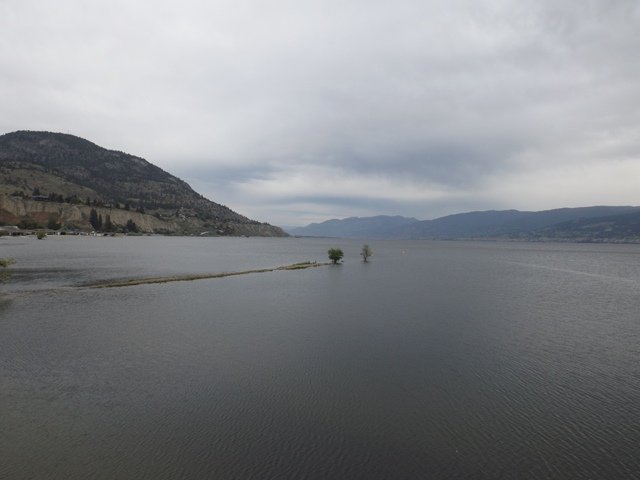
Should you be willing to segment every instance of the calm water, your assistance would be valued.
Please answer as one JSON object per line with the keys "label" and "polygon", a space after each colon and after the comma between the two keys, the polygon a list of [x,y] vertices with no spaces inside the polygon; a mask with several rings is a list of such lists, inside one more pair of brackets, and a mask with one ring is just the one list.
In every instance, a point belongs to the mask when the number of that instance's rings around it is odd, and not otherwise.
{"label": "calm water", "polygon": [[[0,240],[0,257],[15,257],[17,270],[0,301],[0,479],[282,479],[415,479],[419,478],[506,479],[640,479],[640,246],[414,242],[370,242],[375,254],[368,265],[357,260],[361,242],[321,239],[63,238]],[[345,265],[178,283],[98,290],[68,288],[91,280],[177,273],[229,271],[280,265],[305,260],[324,260],[329,246],[340,246],[346,253]]]}

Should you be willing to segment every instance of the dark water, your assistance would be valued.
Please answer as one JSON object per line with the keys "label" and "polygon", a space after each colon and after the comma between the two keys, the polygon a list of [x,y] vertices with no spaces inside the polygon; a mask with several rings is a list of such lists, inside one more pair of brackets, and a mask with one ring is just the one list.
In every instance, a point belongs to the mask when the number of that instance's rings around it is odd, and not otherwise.
{"label": "dark water", "polygon": [[[640,246],[406,242],[371,242],[375,255],[369,265],[357,261],[361,242],[319,239],[51,238],[44,241],[16,239],[0,240],[0,257],[15,257],[19,268],[0,303],[0,479],[229,479],[378,479],[455,478],[472,479],[640,479]],[[324,259],[329,246],[341,246],[347,255],[345,265],[189,282],[99,290],[59,288],[96,279],[245,269]]]}

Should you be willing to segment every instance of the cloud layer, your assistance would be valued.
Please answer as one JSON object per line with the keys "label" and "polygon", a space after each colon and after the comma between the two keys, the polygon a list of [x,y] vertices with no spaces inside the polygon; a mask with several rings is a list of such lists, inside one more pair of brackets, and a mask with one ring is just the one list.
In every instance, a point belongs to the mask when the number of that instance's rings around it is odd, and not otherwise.
{"label": "cloud layer", "polygon": [[636,1],[433,1],[327,0],[322,2],[277,0],[273,2],[245,1],[124,2],[7,0],[0,3],[0,131],[38,129],[73,133],[105,146],[140,155],[187,180],[202,193],[249,216],[274,223],[301,224],[333,217],[386,213],[428,218],[464,210],[499,208],[537,209],[597,204],[638,204],[640,157],[640,4]]}

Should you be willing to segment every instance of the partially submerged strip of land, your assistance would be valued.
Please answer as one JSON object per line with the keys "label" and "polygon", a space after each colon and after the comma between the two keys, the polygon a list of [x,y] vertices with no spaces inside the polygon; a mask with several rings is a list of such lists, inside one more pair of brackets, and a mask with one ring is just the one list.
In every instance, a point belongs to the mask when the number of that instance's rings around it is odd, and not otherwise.
{"label": "partially submerged strip of land", "polygon": [[306,261],[278,267],[257,269],[233,272],[224,272],[200,274],[190,274],[155,277],[146,277],[125,279],[109,280],[88,284],[79,285],[85,288],[109,288],[133,286],[139,285],[201,280],[243,275],[258,273],[262,273],[286,270],[298,270],[329,265],[329,263],[322,263],[313,261]]}

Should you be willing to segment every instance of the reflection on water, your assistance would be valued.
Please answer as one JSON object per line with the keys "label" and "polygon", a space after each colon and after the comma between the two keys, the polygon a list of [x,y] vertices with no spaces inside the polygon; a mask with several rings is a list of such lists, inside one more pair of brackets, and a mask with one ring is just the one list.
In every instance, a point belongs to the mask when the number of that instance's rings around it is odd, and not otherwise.
{"label": "reflection on water", "polygon": [[[17,294],[12,301],[0,302],[0,453],[0,478],[198,478],[634,478],[640,470],[640,369],[638,360],[640,255],[636,246],[610,246],[433,242],[370,242],[375,254],[367,265],[359,261],[361,242],[314,239],[219,239],[135,238],[2,244],[23,268],[11,286]],[[342,266],[177,283],[98,290],[65,288],[85,281],[126,277],[242,270],[324,259],[329,245],[343,248],[346,257]]]}

